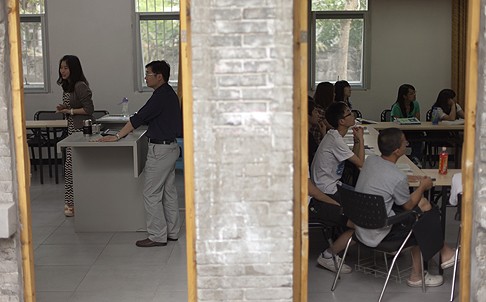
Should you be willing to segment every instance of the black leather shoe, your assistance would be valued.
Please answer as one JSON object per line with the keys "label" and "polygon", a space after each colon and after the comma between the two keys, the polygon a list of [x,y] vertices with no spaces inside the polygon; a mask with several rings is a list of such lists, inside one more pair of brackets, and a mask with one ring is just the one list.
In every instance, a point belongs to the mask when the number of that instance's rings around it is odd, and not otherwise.
{"label": "black leather shoe", "polygon": [[165,246],[168,244],[165,242],[157,242],[153,241],[148,238],[146,239],[137,241],[136,244],[136,246],[141,247],[152,247],[161,246]]}
{"label": "black leather shoe", "polygon": [[167,240],[170,241],[178,241],[178,238],[172,238],[168,237]]}

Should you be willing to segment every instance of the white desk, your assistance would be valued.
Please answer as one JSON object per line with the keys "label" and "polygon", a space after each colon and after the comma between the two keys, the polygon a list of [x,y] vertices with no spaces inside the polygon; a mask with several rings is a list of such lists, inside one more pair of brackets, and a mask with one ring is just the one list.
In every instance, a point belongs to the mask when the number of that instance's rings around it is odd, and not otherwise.
{"label": "white desk", "polygon": [[147,140],[144,135],[145,130],[136,130],[117,142],[94,142],[100,135],[85,136],[80,132],[75,133],[58,143],[58,147],[71,147],[72,152],[75,213],[75,230],[81,232],[104,232],[137,231],[146,229],[144,205],[142,194],[143,184],[143,173],[148,147]]}

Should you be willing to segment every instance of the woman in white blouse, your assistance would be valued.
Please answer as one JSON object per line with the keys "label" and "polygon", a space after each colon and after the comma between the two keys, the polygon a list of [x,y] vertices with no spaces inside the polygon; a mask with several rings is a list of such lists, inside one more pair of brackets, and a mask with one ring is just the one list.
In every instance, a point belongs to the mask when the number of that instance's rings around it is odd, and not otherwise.
{"label": "woman in white blouse", "polygon": [[437,108],[438,110],[440,120],[447,120],[452,121],[460,118],[464,118],[464,112],[459,104],[455,101],[456,93],[451,89],[444,89],[439,92],[437,99],[432,108]]}

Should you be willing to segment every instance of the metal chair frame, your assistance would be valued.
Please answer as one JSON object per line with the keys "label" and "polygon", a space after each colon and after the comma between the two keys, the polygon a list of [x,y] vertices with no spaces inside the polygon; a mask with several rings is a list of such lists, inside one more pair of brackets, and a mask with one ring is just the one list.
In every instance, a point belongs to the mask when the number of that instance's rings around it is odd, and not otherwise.
{"label": "metal chair frame", "polygon": [[[386,207],[382,196],[358,192],[343,186],[338,186],[338,190],[341,197],[341,205],[343,206],[344,214],[356,225],[363,228],[372,229],[376,229],[386,227],[410,218],[411,214],[416,217],[416,213],[412,211],[407,211],[388,217]],[[384,241],[372,249],[382,252],[395,253],[389,268],[385,282],[378,301],[382,300],[385,291],[393,268],[398,257],[403,250],[407,245],[408,241],[412,234],[412,228],[404,240],[396,241]],[[362,245],[367,246],[360,242],[355,233],[348,241],[344,253],[343,257],[337,272],[332,286],[331,291],[335,290],[338,279],[350,245],[351,241],[355,241]],[[422,289],[425,293],[425,279],[423,265],[423,259],[421,259],[422,271]]]}

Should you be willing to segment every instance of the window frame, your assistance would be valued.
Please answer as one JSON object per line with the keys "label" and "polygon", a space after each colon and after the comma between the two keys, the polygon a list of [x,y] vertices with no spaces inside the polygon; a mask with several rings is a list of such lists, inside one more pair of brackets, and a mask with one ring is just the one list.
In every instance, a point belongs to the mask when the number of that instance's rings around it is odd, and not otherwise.
{"label": "window frame", "polygon": [[[144,66],[142,48],[141,42],[140,23],[141,21],[154,20],[174,20],[179,21],[179,30],[180,28],[180,12],[137,12],[134,7],[135,15],[135,27],[134,25],[135,32],[134,36],[136,40],[136,55],[137,57],[135,65],[136,85],[138,92],[148,92],[153,90],[144,84],[145,69]],[[178,80],[171,77],[169,82],[174,89],[177,90]]]}
{"label": "window frame", "polygon": [[[308,73],[309,86],[309,90],[315,90],[315,88],[320,81],[317,81],[316,76],[316,20],[356,19],[363,20],[363,44],[362,67],[362,79],[361,83],[349,82],[353,89],[360,90],[365,90],[370,88],[370,79],[371,73],[370,68],[371,54],[370,48],[371,43],[370,38],[370,2],[369,0],[367,10],[345,11],[310,11],[309,18],[309,51],[308,55],[309,59],[308,64],[309,75]],[[338,80],[336,79],[329,79],[329,82],[334,83]]]}
{"label": "window frame", "polygon": [[[47,43],[48,39],[47,34],[47,29],[46,14],[45,12],[42,14],[19,14],[20,24],[20,28],[22,28],[22,23],[39,23],[41,26],[43,59],[42,57],[43,64],[44,86],[30,86],[25,85],[25,75],[23,81],[24,93],[48,93],[50,90],[50,78],[49,76],[50,72],[49,68],[48,49]],[[20,42],[23,43],[23,41]]]}

